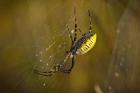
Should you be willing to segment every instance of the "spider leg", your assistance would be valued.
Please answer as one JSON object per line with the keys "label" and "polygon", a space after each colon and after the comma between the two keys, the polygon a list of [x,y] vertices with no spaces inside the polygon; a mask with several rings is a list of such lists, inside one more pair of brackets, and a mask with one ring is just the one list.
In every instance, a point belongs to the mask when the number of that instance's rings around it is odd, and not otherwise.
{"label": "spider leg", "polygon": [[76,42],[77,36],[77,26],[78,28],[77,24],[76,13],[76,9],[74,7],[74,23],[75,21],[74,30],[74,42]]}
{"label": "spider leg", "polygon": [[51,76],[57,72],[60,71],[62,72],[63,70],[64,65],[66,61],[67,61],[71,54],[72,53],[68,53],[62,63],[58,64],[57,63],[54,67],[53,65],[53,68],[48,71],[46,71],[42,72],[44,71],[34,70],[35,74],[36,73],[40,75],[47,76]]}
{"label": "spider leg", "polygon": [[[77,33],[78,29],[81,33],[81,30],[79,29],[78,28],[76,16],[76,9],[74,7],[74,23],[75,21],[74,28],[74,38],[71,40],[73,41],[71,49],[73,47],[77,39]],[[70,69],[62,70],[62,72],[66,73],[70,73],[72,69],[74,66],[75,61],[74,58],[74,54],[72,58],[72,63]]]}
{"label": "spider leg", "polygon": [[51,76],[57,72],[61,70],[59,69],[64,65],[62,64],[57,64],[57,65],[53,67],[50,71],[46,71],[42,72],[38,70],[34,70],[35,72],[36,73],[40,75],[47,76]]}
{"label": "spider leg", "polygon": [[80,33],[82,36],[84,34],[80,28],[77,28],[77,29]]}
{"label": "spider leg", "polygon": [[74,41],[71,33],[68,25],[67,24],[67,29],[69,33],[69,36],[71,40],[71,49],[74,43]]}
{"label": "spider leg", "polygon": [[72,31],[71,33],[68,25],[66,25],[66,26],[69,33],[69,34],[71,41],[71,49],[73,47],[77,39],[77,31],[78,31],[82,34],[83,34],[80,28],[78,28],[76,14],[76,9],[74,7],[74,36],[72,36]]}
{"label": "spider leg", "polygon": [[37,74],[44,76],[52,76],[52,73],[50,71],[46,72],[42,72],[38,70],[35,69],[34,72]]}
{"label": "spider leg", "polygon": [[92,23],[91,14],[89,10],[88,10],[89,22],[89,32],[93,31],[92,30]]}
{"label": "spider leg", "polygon": [[75,22],[74,29],[74,40],[72,41],[76,42],[77,38],[77,31],[79,31],[82,36],[83,34],[82,30],[78,27],[77,22],[76,13],[76,9],[74,7],[74,24]]}
{"label": "spider leg", "polygon": [[61,71],[65,73],[70,73],[73,68],[75,63],[75,59],[73,55],[72,59],[72,63],[70,68],[66,70]]}

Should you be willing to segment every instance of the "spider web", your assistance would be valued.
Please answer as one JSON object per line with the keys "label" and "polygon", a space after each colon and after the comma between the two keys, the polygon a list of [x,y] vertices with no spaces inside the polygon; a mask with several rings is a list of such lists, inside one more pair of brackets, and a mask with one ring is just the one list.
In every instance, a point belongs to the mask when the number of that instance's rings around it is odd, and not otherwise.
{"label": "spider web", "polygon": [[[73,17],[71,16],[69,20],[68,19],[68,23],[65,26],[64,30],[63,30],[59,32],[53,32],[56,34],[52,36],[43,36],[45,35],[39,36],[42,38],[47,40],[47,42],[43,42],[46,40],[39,39],[36,44],[36,52],[34,56],[37,58],[35,59],[37,59],[35,64],[34,65],[34,69],[35,69],[42,72],[47,71],[48,71],[52,68],[57,64],[58,64],[63,61],[66,55],[66,53],[69,49],[71,45],[71,41],[69,35],[69,33],[66,26],[68,25],[70,28],[70,32],[73,32],[74,24],[72,23],[75,23],[70,21],[73,21]],[[57,86],[58,85],[53,83],[56,83],[57,79],[57,78],[54,77],[57,75],[54,75],[51,77],[44,76],[36,74],[37,75],[38,75],[42,86],[47,87],[49,87],[48,89],[52,89],[50,87],[53,87],[54,84],[56,88]],[[70,65],[70,58],[66,64],[66,67]],[[49,32],[48,30],[48,35],[50,35]],[[61,80],[63,79],[58,79]],[[43,43],[40,43],[41,42]]]}
{"label": "spider web", "polygon": [[67,38],[68,37],[65,36],[61,37],[61,39],[57,38],[53,40],[49,41],[48,46],[43,48],[37,49],[37,52],[35,56],[37,57],[37,63],[36,68],[42,71],[48,71],[51,67],[57,63],[58,63],[62,60],[63,60],[64,57],[67,49],[68,49],[68,44],[69,46],[68,42],[69,43]]}
{"label": "spider web", "polygon": [[[69,50],[71,42],[69,37],[69,33],[66,27],[68,25],[71,27],[73,25],[69,23],[69,24],[66,24],[65,29],[62,31],[59,32],[61,33],[55,32],[57,34],[52,37],[51,36],[47,36],[51,38],[47,38],[47,42],[48,41],[46,45],[46,46],[43,44],[37,44],[37,48],[35,56],[37,57],[37,60],[35,68],[40,69],[42,71],[47,71],[51,68],[56,64],[60,63],[65,57],[67,51]],[[72,32],[73,32],[73,29],[69,30]],[[41,42],[40,40],[37,42]],[[69,22],[71,21],[70,19]]]}
{"label": "spider web", "polygon": [[[58,79],[60,80],[58,81],[63,81],[63,78],[59,79],[61,78],[56,78],[57,75],[51,76],[53,77],[48,77],[40,75],[39,75],[35,73],[34,72],[35,69],[39,71],[48,71],[55,65],[61,62],[65,57],[67,49],[68,50],[69,50],[71,42],[69,36],[66,26],[64,26],[62,30],[58,32],[51,32],[51,30],[44,30],[44,28],[42,29],[43,31],[38,33],[35,36],[35,43],[36,44],[32,47],[35,48],[35,52],[33,56],[34,56],[35,61],[36,62],[32,61],[32,66],[30,70],[31,71],[27,73],[26,77],[25,77],[19,81],[16,85],[16,86],[13,90],[14,92],[17,91],[18,87],[21,91],[25,91],[24,86],[24,85],[35,82],[41,85],[37,85],[38,87],[47,89],[47,91],[51,91],[51,89],[55,87],[55,88],[59,88],[60,86],[60,82],[59,84],[57,83]],[[68,19],[68,24],[65,24],[70,26],[70,28],[73,27],[73,23],[71,18],[73,17],[70,17],[69,21]],[[72,29],[69,30],[72,31]],[[28,88],[30,87],[29,85]],[[71,22],[72,24],[70,24]],[[47,27],[48,29],[48,26]],[[56,34],[53,34],[54,33]]]}

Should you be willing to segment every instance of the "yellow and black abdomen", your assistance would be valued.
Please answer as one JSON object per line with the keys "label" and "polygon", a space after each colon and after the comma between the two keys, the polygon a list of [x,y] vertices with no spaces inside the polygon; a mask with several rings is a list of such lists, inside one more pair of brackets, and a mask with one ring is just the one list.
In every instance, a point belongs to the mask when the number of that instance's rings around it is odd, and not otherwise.
{"label": "yellow and black abdomen", "polygon": [[97,34],[95,33],[87,37],[85,37],[84,41],[85,39],[85,41],[81,43],[80,47],[77,49],[76,54],[81,55],[86,53],[91,50],[94,46],[96,42],[97,36]]}

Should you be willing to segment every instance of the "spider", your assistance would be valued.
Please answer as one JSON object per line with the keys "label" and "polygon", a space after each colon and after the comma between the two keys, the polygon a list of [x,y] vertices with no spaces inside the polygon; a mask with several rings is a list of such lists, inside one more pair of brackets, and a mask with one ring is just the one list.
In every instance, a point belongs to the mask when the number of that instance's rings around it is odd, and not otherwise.
{"label": "spider", "polygon": [[[66,73],[70,73],[74,66],[75,62],[75,56],[77,55],[81,55],[86,53],[93,48],[96,42],[97,36],[98,35],[94,32],[92,32],[93,29],[92,28],[91,15],[89,10],[88,9],[89,22],[90,20],[89,25],[89,31],[85,33],[82,33],[82,32],[78,26],[77,23],[76,15],[76,11],[74,8],[74,23],[75,21],[74,28],[74,33],[71,33],[68,25],[67,24],[67,29],[69,33],[69,36],[71,40],[71,46],[69,50],[68,50],[64,59],[61,63],[57,64],[54,66],[53,67],[53,68],[48,71],[40,72],[42,71],[35,70],[36,73],[40,75],[47,76],[51,76],[55,74],[55,73],[60,71],[61,72]],[[64,64],[66,63],[69,58],[71,58],[71,67],[68,69],[64,69]],[[82,36],[77,41],[77,31],[79,31],[80,32]]]}

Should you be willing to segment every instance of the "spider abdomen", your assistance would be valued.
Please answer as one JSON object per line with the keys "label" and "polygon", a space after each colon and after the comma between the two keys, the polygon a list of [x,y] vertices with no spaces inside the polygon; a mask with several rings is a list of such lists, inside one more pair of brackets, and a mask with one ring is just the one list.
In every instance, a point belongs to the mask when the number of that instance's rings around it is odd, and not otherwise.
{"label": "spider abdomen", "polygon": [[76,54],[81,55],[86,53],[91,50],[94,46],[96,42],[97,37],[96,33],[90,36],[91,37],[86,38],[84,42],[83,41],[78,49],[77,48]]}

